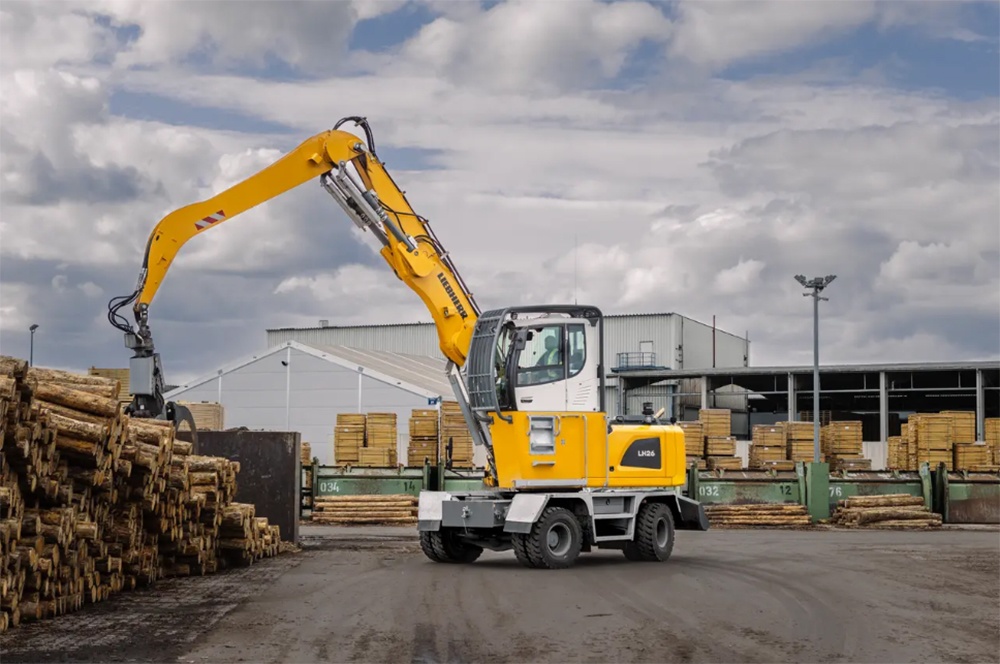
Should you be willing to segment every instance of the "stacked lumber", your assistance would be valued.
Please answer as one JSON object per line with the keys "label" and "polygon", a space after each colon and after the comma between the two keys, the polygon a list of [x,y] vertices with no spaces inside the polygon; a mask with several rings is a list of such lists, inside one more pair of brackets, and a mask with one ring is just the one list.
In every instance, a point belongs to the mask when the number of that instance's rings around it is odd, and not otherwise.
{"label": "stacked lumber", "polygon": [[917,437],[917,428],[915,415],[911,415],[908,422],[902,424],[901,433],[905,441],[907,449],[907,464],[904,470],[914,471],[919,467],[918,460]]}
{"label": "stacked lumber", "polygon": [[0,355],[0,543],[0,627],[16,626],[23,620],[39,620],[79,609],[85,604],[104,600],[114,593],[149,585],[166,576],[209,573],[218,568],[218,535],[222,511],[235,495],[238,464],[222,458],[192,456],[190,443],[176,439],[170,422],[132,418],[123,413],[118,380],[27,366],[25,361]]}
{"label": "stacked lumber", "polygon": [[891,470],[913,470],[909,466],[909,454],[906,436],[890,436],[887,441],[887,468]]}
{"label": "stacked lumber", "polygon": [[743,466],[741,458],[734,455],[729,456],[707,456],[707,465],[708,469],[715,470],[719,469],[726,470],[741,470]]}
{"label": "stacked lumber", "polygon": [[397,495],[345,495],[316,497],[311,519],[315,523],[348,525],[373,524],[387,524],[404,525],[417,523],[417,497],[405,494]]}
{"label": "stacked lumber", "polygon": [[389,467],[397,465],[397,420],[396,413],[372,412],[367,414],[365,446],[359,449],[358,465],[368,467]]}
{"label": "stacked lumber", "polygon": [[993,457],[992,463],[996,465],[1000,465],[1000,418],[986,418],[984,422],[984,434],[985,442],[991,449]]}
{"label": "stacked lumber", "polygon": [[809,513],[803,505],[791,503],[756,503],[754,504],[706,504],[704,508],[711,527],[750,527],[795,528],[811,527],[812,523]]}
{"label": "stacked lumber", "polygon": [[731,411],[727,409],[711,408],[699,410],[699,421],[702,425],[702,431],[704,438],[704,446],[703,453],[707,460],[709,469],[741,469],[743,465],[741,458],[736,456],[736,438],[731,435]]}
{"label": "stacked lumber", "polygon": [[954,458],[953,468],[958,469],[979,472],[996,472],[997,468],[993,463],[992,449],[984,443],[964,442],[955,442],[953,446]]}
{"label": "stacked lumber", "polygon": [[732,433],[731,424],[731,411],[728,409],[720,409],[713,408],[709,409],[700,409],[699,414],[699,420],[703,425],[703,433],[706,438],[711,437],[730,437]]}
{"label": "stacked lumber", "polygon": [[871,459],[860,457],[835,457],[830,460],[830,470],[834,472],[843,471],[870,471],[872,467]]}
{"label": "stacked lumber", "polygon": [[202,430],[219,431],[224,430],[224,409],[221,403],[205,401],[196,402],[186,401],[177,401],[178,404],[186,406],[190,411],[198,429]]}
{"label": "stacked lumber", "polygon": [[946,410],[939,413],[950,418],[951,435],[950,435],[952,443],[973,443],[977,441],[976,432],[975,411],[958,411]]}
{"label": "stacked lumber", "polygon": [[831,519],[834,524],[850,528],[925,529],[941,526],[942,516],[928,510],[922,497],[905,494],[890,494],[879,496],[855,496],[839,501]]}
{"label": "stacked lumber", "polygon": [[449,443],[451,447],[451,454],[452,466],[458,468],[472,468],[474,464],[472,437],[458,403],[454,401],[443,401],[441,407],[440,429],[442,450],[446,450]]}
{"label": "stacked lumber", "polygon": [[952,432],[952,417],[941,413],[922,413],[910,415],[911,431],[915,419],[916,431],[915,437],[917,452],[916,459],[917,465],[927,462],[933,470],[941,463],[945,464],[946,469],[950,471],[953,467]]}
{"label": "stacked lumber", "polygon": [[782,427],[774,425],[753,425],[748,468],[755,469],[762,468],[764,462],[787,461],[787,455],[785,437],[785,431]]}
{"label": "stacked lumber", "polygon": [[439,456],[439,415],[437,410],[427,409],[412,409],[409,423],[409,441],[407,451],[408,467],[419,467],[424,465],[426,459],[433,465],[437,464]]}
{"label": "stacked lumber", "polygon": [[[852,465],[856,468],[865,466],[862,443],[862,421],[835,421],[821,427],[821,450],[824,456],[830,463],[832,471],[835,467],[843,469]],[[868,468],[870,468],[870,460],[868,460]]]}
{"label": "stacked lumber", "polygon": [[686,467],[689,468],[693,465],[699,470],[704,470],[708,468],[708,464],[705,458],[701,456],[686,456]]}
{"label": "stacked lumber", "polygon": [[699,457],[704,455],[704,429],[701,421],[680,421],[675,423],[684,431],[686,456],[691,457]]}
{"label": "stacked lumber", "polygon": [[[784,432],[786,451],[786,458],[792,461],[812,462],[814,458],[814,424],[810,421],[785,421],[780,424]],[[821,462],[826,457],[821,457]]]}
{"label": "stacked lumber", "polygon": [[364,414],[344,413],[338,413],[334,433],[334,460],[337,465],[350,465],[359,463],[359,451],[365,446],[366,428],[366,418]]}

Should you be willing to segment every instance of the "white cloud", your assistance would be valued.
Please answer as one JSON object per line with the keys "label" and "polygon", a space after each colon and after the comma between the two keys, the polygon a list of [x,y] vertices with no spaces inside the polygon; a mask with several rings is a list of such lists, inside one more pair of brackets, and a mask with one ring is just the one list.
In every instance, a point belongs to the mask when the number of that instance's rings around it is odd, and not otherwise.
{"label": "white cloud", "polygon": [[444,16],[433,21],[402,47],[402,63],[408,71],[432,70],[443,74],[460,85],[472,83],[478,87],[509,91],[533,89],[563,89],[611,78],[621,70],[629,54],[643,41],[663,42],[670,36],[670,23],[656,6],[641,2],[604,3],[588,0],[569,2],[537,2],[516,0],[497,5],[474,17],[463,20]]}
{"label": "white cloud", "polygon": [[737,264],[718,273],[715,279],[715,286],[720,293],[731,295],[749,292],[758,282],[765,265],[763,261],[751,259],[752,260],[742,260]]}
{"label": "white cloud", "polygon": [[742,0],[729,2],[683,1],[678,6],[679,19],[676,24],[676,35],[670,45],[671,56],[714,67],[722,67],[739,60],[779,52],[800,45],[817,43],[871,20],[875,15],[874,3],[856,0],[846,2],[790,2],[779,0],[746,2]]}

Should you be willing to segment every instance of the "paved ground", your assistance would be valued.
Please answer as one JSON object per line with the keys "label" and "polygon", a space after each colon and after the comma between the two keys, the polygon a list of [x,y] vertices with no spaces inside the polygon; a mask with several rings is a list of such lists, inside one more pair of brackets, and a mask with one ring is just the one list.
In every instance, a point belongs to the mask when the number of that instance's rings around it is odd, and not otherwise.
{"label": "paved ground", "polygon": [[304,550],[214,577],[168,581],[153,593],[127,593],[69,616],[17,628],[0,637],[3,662],[32,661],[283,662],[709,662],[863,662],[996,661],[1000,646],[1000,541],[996,529],[929,532],[816,532],[717,530],[706,533],[679,533],[674,557],[665,564],[630,564],[617,552],[586,553],[574,569],[555,572],[522,569],[511,554],[486,554],[471,567],[435,565],[419,554],[411,529],[303,528]]}

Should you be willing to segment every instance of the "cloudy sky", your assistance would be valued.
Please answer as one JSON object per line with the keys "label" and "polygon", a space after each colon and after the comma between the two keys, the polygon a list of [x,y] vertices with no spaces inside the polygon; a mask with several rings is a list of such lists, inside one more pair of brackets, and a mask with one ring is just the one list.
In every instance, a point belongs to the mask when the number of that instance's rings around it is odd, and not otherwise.
{"label": "cloudy sky", "polygon": [[[29,325],[36,322],[35,363],[83,371],[89,366],[127,366],[128,351],[105,317],[109,298],[133,291],[147,235],[167,212],[222,191],[348,114],[369,117],[380,155],[418,212],[428,217],[484,308],[513,303],[580,299],[613,313],[674,311],[750,337],[754,365],[811,363],[811,304],[792,277],[838,274],[821,309],[824,362],[995,359],[1000,353],[1000,129],[997,4],[949,2],[675,2],[358,0],[351,2],[23,2],[1,3],[2,39],[0,254],[0,345],[3,353],[28,357]],[[418,297],[403,286],[315,181],[192,239],[181,251],[150,309],[154,333],[170,382],[180,382],[264,347],[267,327],[430,320]]]}

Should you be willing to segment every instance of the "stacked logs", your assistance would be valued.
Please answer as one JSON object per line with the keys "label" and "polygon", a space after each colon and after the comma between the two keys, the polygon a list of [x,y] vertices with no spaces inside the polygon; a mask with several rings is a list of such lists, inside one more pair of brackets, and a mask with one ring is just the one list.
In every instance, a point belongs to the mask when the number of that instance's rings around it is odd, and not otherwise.
{"label": "stacked logs", "polygon": [[711,527],[757,527],[780,528],[806,528],[812,526],[811,518],[804,505],[792,503],[754,503],[752,504],[711,504],[703,506]]}
{"label": "stacked logs", "polygon": [[311,517],[312,522],[325,524],[362,525],[382,524],[407,525],[417,523],[417,498],[411,495],[401,494],[399,495],[348,495],[316,497]]}
{"label": "stacked logs", "polygon": [[928,510],[923,497],[906,494],[890,494],[879,496],[855,496],[839,501],[831,519],[833,524],[851,528],[925,529],[939,527],[942,522],[941,515]]}
{"label": "stacked logs", "polygon": [[235,495],[238,464],[221,458],[193,456],[190,443],[175,439],[169,422],[129,417],[123,413],[118,380],[26,366],[26,361],[0,355],[0,544],[0,631],[20,623],[59,615],[108,598],[113,593],[147,586],[166,576],[212,573],[219,568],[276,552],[277,528],[253,522],[250,535],[255,544],[237,552],[226,546],[225,514]]}

